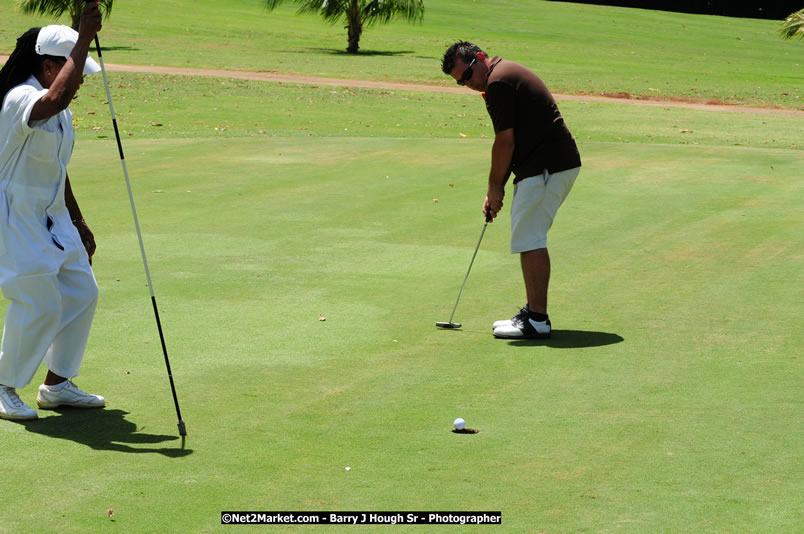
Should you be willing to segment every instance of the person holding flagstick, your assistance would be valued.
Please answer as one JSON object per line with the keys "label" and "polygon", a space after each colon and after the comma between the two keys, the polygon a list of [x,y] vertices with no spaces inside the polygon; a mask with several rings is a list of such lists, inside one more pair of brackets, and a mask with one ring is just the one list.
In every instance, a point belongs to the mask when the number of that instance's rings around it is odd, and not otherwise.
{"label": "person holding flagstick", "polygon": [[49,370],[37,393],[37,405],[44,410],[64,406],[91,408],[106,406],[104,397],[83,392],[73,382],[82,362],[98,298],[98,287],[90,264],[95,250],[94,237],[79,209],[67,173],[75,139],[69,105],[78,91],[85,75],[98,73],[101,69],[89,56],[89,49],[102,24],[98,0],[92,0],[84,6],[78,32],[66,26],[56,25],[30,29],[17,40],[17,46],[0,72],[0,284],[3,294],[9,301],[0,348],[0,418],[16,420],[35,420],[38,413],[21,400],[16,390],[24,388],[33,378],[43,360]]}

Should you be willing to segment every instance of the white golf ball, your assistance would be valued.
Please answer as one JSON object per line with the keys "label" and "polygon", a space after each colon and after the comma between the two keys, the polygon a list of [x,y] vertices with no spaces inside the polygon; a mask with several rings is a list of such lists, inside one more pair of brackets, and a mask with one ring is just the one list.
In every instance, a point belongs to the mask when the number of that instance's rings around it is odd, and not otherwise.
{"label": "white golf ball", "polygon": [[465,427],[465,422],[463,418],[459,418],[455,419],[454,424],[455,429],[459,430],[463,430]]}

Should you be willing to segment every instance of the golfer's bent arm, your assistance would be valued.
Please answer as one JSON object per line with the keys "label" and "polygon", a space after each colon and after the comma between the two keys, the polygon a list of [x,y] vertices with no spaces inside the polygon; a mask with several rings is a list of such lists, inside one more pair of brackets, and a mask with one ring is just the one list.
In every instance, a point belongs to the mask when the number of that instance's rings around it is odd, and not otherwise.
{"label": "golfer's bent arm", "polygon": [[70,55],[44,95],[34,105],[29,120],[29,124],[35,121],[45,120],[67,109],[82,83],[83,71],[87,56],[94,37],[100,28],[101,17],[97,2],[90,2],[84,8],[77,41]]}
{"label": "golfer's bent arm", "polygon": [[486,201],[484,205],[484,214],[487,207],[491,209],[492,215],[496,217],[497,213],[502,209],[502,202],[504,195],[504,187],[510,175],[515,143],[514,129],[510,128],[496,133],[494,142],[492,148],[492,158],[488,181],[488,189]]}

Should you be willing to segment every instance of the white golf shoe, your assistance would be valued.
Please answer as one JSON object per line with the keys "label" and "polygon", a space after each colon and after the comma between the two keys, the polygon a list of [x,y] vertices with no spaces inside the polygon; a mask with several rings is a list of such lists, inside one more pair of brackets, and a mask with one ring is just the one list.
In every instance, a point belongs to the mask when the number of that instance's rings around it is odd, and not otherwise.
{"label": "white golf shoe", "polygon": [[0,385],[0,418],[10,420],[34,420],[38,418],[37,412],[22,402],[16,392],[16,388]]}
{"label": "white golf shoe", "polygon": [[60,406],[67,406],[83,408],[100,408],[105,406],[105,401],[104,397],[87,393],[81,390],[69,379],[61,391],[52,391],[44,384],[39,387],[37,398],[37,404],[42,409],[53,409]]}
{"label": "white golf shoe", "polygon": [[514,315],[511,319],[501,320],[496,321],[493,323],[492,330],[503,326],[510,327],[513,322],[517,320],[527,318],[529,312],[529,308],[528,304],[525,304],[516,315]]}
{"label": "white golf shoe", "polygon": [[544,321],[535,321],[526,316],[524,319],[519,319],[513,320],[511,324],[498,327],[493,331],[494,337],[510,339],[543,339],[550,338],[551,334],[551,323],[549,318]]}

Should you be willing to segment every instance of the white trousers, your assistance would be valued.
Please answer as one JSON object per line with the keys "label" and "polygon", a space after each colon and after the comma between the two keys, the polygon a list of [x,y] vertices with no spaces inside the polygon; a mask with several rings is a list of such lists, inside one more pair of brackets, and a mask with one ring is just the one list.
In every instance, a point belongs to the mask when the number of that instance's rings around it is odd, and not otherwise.
{"label": "white trousers", "polygon": [[545,170],[543,174],[524,179],[515,184],[513,200],[511,206],[511,253],[515,254],[547,247],[547,234],[552,225],[558,210],[570,192],[580,171],[580,167],[551,174]]}
{"label": "white trousers", "polygon": [[7,310],[0,353],[0,384],[21,389],[32,380],[43,359],[49,370],[62,377],[70,378],[77,376],[86,346],[97,302],[98,288],[93,274],[87,263],[66,264],[56,273],[20,277],[2,287],[5,297],[11,301]]}
{"label": "white trousers", "polygon": [[85,250],[77,231],[72,224],[66,209],[62,207],[52,218],[52,228],[46,229],[44,222],[34,214],[22,211],[37,202],[0,192],[0,220],[6,224],[0,229],[0,284],[5,298],[9,300],[0,347],[0,384],[20,389],[30,383],[43,360],[51,372],[66,378],[77,376],[86,346],[98,298],[98,287]]}

